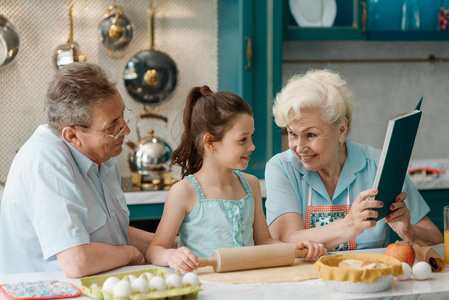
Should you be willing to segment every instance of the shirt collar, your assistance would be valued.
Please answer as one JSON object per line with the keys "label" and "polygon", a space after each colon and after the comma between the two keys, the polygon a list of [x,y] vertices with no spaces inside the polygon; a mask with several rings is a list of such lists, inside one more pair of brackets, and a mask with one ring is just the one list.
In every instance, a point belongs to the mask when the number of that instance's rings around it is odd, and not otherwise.
{"label": "shirt collar", "polygon": [[[338,197],[344,190],[345,192],[347,188],[356,178],[356,174],[364,168],[366,164],[366,158],[362,152],[353,142],[346,140],[345,142],[348,154],[338,181],[336,189],[333,196],[334,199]],[[303,175],[303,179],[318,193],[322,195],[325,198],[330,200],[328,194],[320,177],[316,171],[310,171],[306,169],[302,163],[297,159],[292,160],[292,165]],[[296,157],[294,153],[292,151],[292,155]]]}
{"label": "shirt collar", "polygon": [[[65,140],[61,138],[67,146],[78,167],[80,171],[83,176],[87,176],[88,172],[92,169],[92,171],[96,174],[100,175],[98,171],[98,165],[79,151]],[[101,164],[101,174],[105,175],[111,169],[113,165],[116,161],[116,157],[113,157]]]}

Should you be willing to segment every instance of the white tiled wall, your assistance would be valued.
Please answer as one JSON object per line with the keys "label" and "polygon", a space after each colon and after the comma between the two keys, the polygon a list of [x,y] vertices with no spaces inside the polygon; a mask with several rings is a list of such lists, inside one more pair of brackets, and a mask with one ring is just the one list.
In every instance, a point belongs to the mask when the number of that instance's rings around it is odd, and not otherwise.
{"label": "white tiled wall", "polygon": [[[424,97],[422,108],[423,113],[420,126],[412,155],[412,159],[436,159],[449,157],[449,62],[435,63],[421,62],[431,55],[441,58],[449,59],[449,42],[368,42],[364,41],[316,42],[284,42],[283,52],[283,77],[284,83],[292,74],[305,72],[310,68],[329,68],[339,72],[348,82],[348,86],[354,92],[353,123],[349,139],[379,148],[383,145],[388,120],[400,113],[413,110],[421,97]],[[305,60],[360,60],[360,62],[311,63],[303,62]],[[383,62],[370,62],[373,60],[380,60]]]}
{"label": "white tiled wall", "polygon": [[[21,43],[19,53],[13,63],[0,69],[0,181],[5,181],[12,160],[16,152],[30,136],[38,125],[44,123],[43,104],[47,84],[55,72],[52,57],[57,46],[66,43],[69,35],[68,1],[56,0],[0,0],[0,12],[14,23],[19,29]],[[153,0],[157,10],[155,25],[155,48],[168,54],[176,62],[179,72],[178,86],[174,96],[168,101],[162,104],[158,113],[168,117],[168,128],[164,131],[164,123],[157,120],[142,120],[141,137],[146,136],[149,129],[154,129],[155,135],[163,137],[174,149],[180,138],[182,127],[180,116],[187,93],[194,86],[207,84],[215,91],[218,85],[217,42],[217,0]],[[125,90],[122,78],[124,68],[129,59],[140,51],[149,48],[146,10],[150,0],[94,0],[73,0],[74,39],[79,45],[82,54],[86,55],[87,61],[97,63],[111,71],[115,76],[118,83],[118,88],[127,106],[137,113],[143,113],[141,105],[132,99]],[[114,3],[121,6],[134,27],[134,37],[121,60],[112,60],[98,38],[97,29],[109,6]],[[131,176],[127,160],[129,147],[124,146],[122,154],[118,158],[123,177]],[[134,119],[131,124],[131,132],[129,139],[136,142],[136,124]]]}

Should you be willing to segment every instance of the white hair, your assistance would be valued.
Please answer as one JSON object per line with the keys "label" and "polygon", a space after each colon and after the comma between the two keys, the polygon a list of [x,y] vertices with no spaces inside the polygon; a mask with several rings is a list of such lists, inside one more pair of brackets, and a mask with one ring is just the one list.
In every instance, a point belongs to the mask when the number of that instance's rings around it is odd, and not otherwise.
{"label": "white hair", "polygon": [[305,74],[294,75],[276,96],[273,108],[273,113],[276,124],[280,127],[285,127],[293,121],[299,119],[302,111],[313,111],[319,113],[323,119],[333,126],[338,126],[346,117],[348,124],[348,132],[352,118],[352,112],[349,104],[352,96],[352,94],[347,85],[346,81],[341,78],[340,75],[329,70],[325,69],[323,70],[310,70]]}

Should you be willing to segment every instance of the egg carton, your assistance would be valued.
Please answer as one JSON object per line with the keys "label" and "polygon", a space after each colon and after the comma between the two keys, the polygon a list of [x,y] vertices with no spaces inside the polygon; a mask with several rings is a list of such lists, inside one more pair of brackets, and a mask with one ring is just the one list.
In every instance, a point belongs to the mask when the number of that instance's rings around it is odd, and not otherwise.
{"label": "egg carton", "polygon": [[[201,285],[195,286],[188,284],[181,288],[168,287],[168,289],[163,291],[154,290],[154,289],[147,293],[143,293],[135,292],[128,297],[120,297],[114,296],[111,292],[103,291],[102,287],[107,278],[114,276],[122,279],[130,275],[137,277],[147,272],[166,279],[169,275],[166,269],[162,268],[153,268],[136,271],[116,273],[104,275],[85,277],[80,279],[82,290],[84,294],[92,298],[100,300],[136,300],[159,299],[168,299],[172,300],[189,299],[196,299],[201,288]],[[175,270],[175,274],[181,276],[179,270]]]}

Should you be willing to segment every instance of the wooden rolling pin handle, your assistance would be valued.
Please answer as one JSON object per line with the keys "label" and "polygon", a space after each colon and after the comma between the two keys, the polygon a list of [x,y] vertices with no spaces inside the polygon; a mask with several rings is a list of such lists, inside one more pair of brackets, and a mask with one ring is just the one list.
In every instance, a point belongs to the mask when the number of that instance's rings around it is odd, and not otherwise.
{"label": "wooden rolling pin handle", "polygon": [[305,258],[307,256],[308,250],[309,249],[305,248],[303,249],[299,249],[301,250],[295,249],[295,257],[298,258]]}
{"label": "wooden rolling pin handle", "polygon": [[210,257],[208,258],[203,258],[199,259],[199,267],[213,266],[214,268],[217,264],[217,259],[214,257]]}

